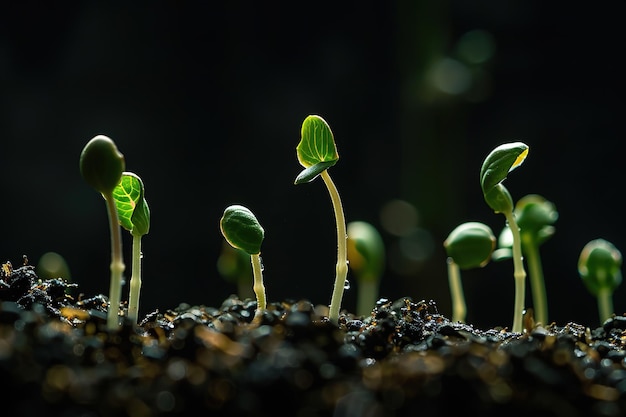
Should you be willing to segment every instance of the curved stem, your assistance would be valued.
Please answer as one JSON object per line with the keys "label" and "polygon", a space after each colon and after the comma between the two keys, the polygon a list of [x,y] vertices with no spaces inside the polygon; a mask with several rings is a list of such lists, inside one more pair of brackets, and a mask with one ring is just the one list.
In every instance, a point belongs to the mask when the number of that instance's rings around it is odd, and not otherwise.
{"label": "curved stem", "polygon": [[121,227],[119,223],[116,206],[113,198],[111,194],[107,195],[103,195],[107,205],[107,209],[109,220],[111,244],[111,260],[110,269],[111,273],[109,295],[109,305],[107,317],[107,328],[114,331],[119,329],[119,309],[121,298],[122,277],[125,269],[125,265],[123,261],[122,248]]}
{"label": "curved stem", "polygon": [[452,300],[452,320],[454,321],[465,322],[466,312],[467,309],[462,286],[460,269],[457,263],[449,256],[447,259],[449,284]]}
{"label": "curved stem", "polygon": [[521,242],[520,231],[514,216],[512,209],[503,213],[505,216],[513,236],[513,254],[514,270],[515,292],[514,316],[512,332],[522,333],[523,313],[525,306],[525,284],[526,272],[523,265],[523,258],[521,248]]}
{"label": "curved stem", "polygon": [[142,260],[141,245],[141,235],[133,235],[132,262],[132,271],[130,283],[128,311],[128,316],[133,324],[137,324],[138,319],[139,303],[140,291],[142,283],[141,276],[141,264]]}
{"label": "curved stem", "polygon": [[262,273],[262,267],[260,253],[251,255],[251,264],[252,264],[254,280],[253,285],[253,289],[256,295],[257,301],[257,309],[254,316],[259,316],[266,307],[266,296]]}
{"label": "curved stem", "polygon": [[545,326],[548,325],[548,308],[547,303],[545,283],[540,255],[537,245],[534,240],[526,239],[523,244],[524,252],[526,256],[530,274],[530,281],[533,300],[533,304],[535,316],[535,321]]}
{"label": "curved stem", "polygon": [[321,176],[325,183],[329,192],[332,202],[336,219],[338,252],[336,268],[336,275],[329,313],[329,319],[332,323],[337,324],[341,305],[348,268],[347,263],[347,234],[345,220],[341,200],[338,191],[327,170],[321,172]]}

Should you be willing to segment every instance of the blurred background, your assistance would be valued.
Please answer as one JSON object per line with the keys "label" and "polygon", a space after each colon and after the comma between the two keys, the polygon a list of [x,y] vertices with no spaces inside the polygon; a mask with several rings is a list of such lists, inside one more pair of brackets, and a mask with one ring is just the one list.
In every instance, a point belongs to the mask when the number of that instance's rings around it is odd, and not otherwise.
{"label": "blurred background", "polygon": [[[503,142],[522,141],[530,146],[529,158],[504,182],[515,200],[534,192],[553,202],[559,214],[555,235],[541,246],[551,321],[598,325],[597,303],[578,276],[577,260],[585,243],[602,237],[626,252],[623,200],[624,105],[623,20],[626,4],[620,0],[586,4],[518,0],[357,2],[273,3],[262,2],[86,1],[47,2],[27,0],[0,5],[0,186],[2,190],[0,259],[20,266],[24,254],[34,266],[47,251],[61,254],[68,264],[71,278],[86,296],[109,293],[110,240],[104,200],[81,178],[78,159],[84,145],[96,134],[110,135],[126,158],[126,168],[142,177],[151,214],[151,230],[143,239],[143,283],[139,314],[176,307],[180,302],[217,306],[238,287],[218,274],[217,263],[223,243],[218,221],[228,204],[243,204],[252,210],[266,230],[262,250],[267,301],[307,298],[317,305],[330,303],[336,263],[336,232],[331,202],[322,180],[296,186],[292,183],[301,169],[295,155],[302,121],[309,113],[323,116],[334,132],[340,159],[329,171],[341,195],[347,221],[365,220],[379,229],[387,251],[386,271],[380,286],[380,297],[434,300],[443,315],[452,315],[443,241],[456,225],[468,221],[486,222],[498,235],[506,220],[485,204],[478,178],[483,160],[492,149]],[[462,271],[469,321],[477,327],[512,326],[514,293],[512,262],[493,262],[480,269]],[[350,274],[351,288],[345,292],[343,307],[354,312],[358,284]],[[626,312],[626,283],[614,292],[615,311]],[[131,236],[123,230],[127,272],[130,277]],[[533,306],[530,289],[526,290],[526,305]]]}

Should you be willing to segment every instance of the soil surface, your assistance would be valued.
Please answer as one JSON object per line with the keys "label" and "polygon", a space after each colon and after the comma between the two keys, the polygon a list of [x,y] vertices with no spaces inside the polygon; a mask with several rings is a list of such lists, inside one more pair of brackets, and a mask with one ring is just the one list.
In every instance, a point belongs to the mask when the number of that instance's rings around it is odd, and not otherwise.
{"label": "soil surface", "polygon": [[229,297],[219,307],[183,305],[149,313],[136,326],[120,316],[121,328],[116,332],[106,331],[107,296],[81,296],[78,286],[60,279],[40,280],[29,264],[14,268],[6,262],[0,271],[0,378],[2,415],[13,417],[52,416],[74,417],[124,416],[141,417],[203,415],[207,416],[358,417],[478,415],[485,416],[622,416],[626,414],[626,317],[614,316],[597,329],[574,323],[537,326],[527,314],[524,333],[510,333],[505,328],[483,329],[452,321],[438,313],[435,301],[393,300],[380,299],[368,318],[343,311],[337,326],[327,321],[327,308],[302,299],[268,303],[267,309],[255,319],[256,301]]}

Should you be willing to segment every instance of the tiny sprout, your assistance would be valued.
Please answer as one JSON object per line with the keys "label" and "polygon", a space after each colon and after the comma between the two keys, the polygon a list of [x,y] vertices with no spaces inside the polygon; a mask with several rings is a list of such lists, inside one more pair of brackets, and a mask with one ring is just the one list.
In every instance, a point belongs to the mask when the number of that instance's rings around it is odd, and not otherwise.
{"label": "tiny sprout", "polygon": [[480,181],[485,201],[495,212],[503,214],[513,234],[513,254],[515,289],[514,317],[512,331],[522,333],[522,323],[525,299],[525,283],[526,273],[524,268],[521,248],[520,233],[513,211],[513,201],[509,192],[502,183],[507,177],[508,173],[520,166],[528,155],[529,147],[525,144],[520,142],[504,143],[492,150],[483,162],[480,173]]}
{"label": "tiny sprout", "polygon": [[614,291],[620,284],[622,280],[621,268],[622,262],[622,254],[613,244],[603,239],[595,239],[586,244],[580,254],[578,265],[578,271],[583,281],[590,293],[597,297],[598,306],[600,321],[603,322],[611,317],[613,313],[613,306],[612,295]]}
{"label": "tiny sprout", "polygon": [[131,276],[128,309],[128,316],[133,324],[137,324],[138,314],[139,298],[142,280],[141,279],[141,265],[142,259],[141,242],[142,236],[148,233],[150,225],[150,212],[149,207],[144,197],[144,186],[140,177],[131,172],[124,172],[120,181],[113,191],[113,195],[117,209],[120,225],[131,233],[132,237],[132,271]]}
{"label": "tiny sprout", "polygon": [[321,176],[329,192],[333,206],[336,220],[338,250],[337,255],[336,274],[329,312],[329,319],[332,323],[337,324],[348,270],[347,261],[347,233],[342,204],[338,191],[327,170],[336,163],[339,157],[337,151],[332,131],[326,121],[318,115],[308,115],[303,122],[301,129],[301,140],[296,148],[298,161],[305,169],[296,177],[295,184],[307,183]]}
{"label": "tiny sprout", "polygon": [[81,174],[88,184],[101,193],[106,202],[110,228],[111,250],[111,261],[110,268],[111,272],[109,296],[109,306],[107,320],[107,328],[112,331],[119,329],[119,311],[121,296],[122,277],[125,267],[123,260],[121,233],[117,211],[113,197],[113,191],[121,179],[125,166],[124,156],[119,152],[114,142],[109,137],[102,135],[97,135],[86,144],[81,153],[79,162]]}
{"label": "tiny sprout", "polygon": [[347,254],[350,268],[358,279],[357,314],[361,316],[367,316],[372,311],[378,297],[379,283],[385,267],[385,250],[383,240],[377,229],[372,225],[364,221],[354,221],[347,224]]}
{"label": "tiny sprout", "polygon": [[263,283],[262,268],[260,253],[261,244],[264,238],[264,230],[253,213],[246,207],[239,205],[232,205],[226,208],[220,221],[220,228],[224,237],[229,244],[236,249],[242,250],[250,256],[254,280],[253,287],[257,300],[257,308],[255,316],[259,317],[262,312],[266,307],[266,301],[265,288]]}
{"label": "tiny sprout", "polygon": [[[548,306],[546,294],[545,283],[539,247],[555,233],[554,224],[558,218],[558,213],[553,203],[536,194],[530,194],[523,197],[516,203],[514,213],[520,232],[522,251],[528,264],[530,281],[533,298],[533,304],[535,312],[535,321],[548,325]],[[505,225],[499,237],[499,247],[494,253],[493,259],[498,260],[511,257],[512,233],[509,227]]]}
{"label": "tiny sprout", "polygon": [[453,308],[452,321],[464,322],[467,310],[460,275],[460,269],[482,268],[489,262],[492,253],[495,247],[496,239],[490,227],[482,223],[476,222],[466,222],[456,227],[448,236],[443,244],[448,256],[447,262],[448,266],[448,276],[452,299],[452,310]]}

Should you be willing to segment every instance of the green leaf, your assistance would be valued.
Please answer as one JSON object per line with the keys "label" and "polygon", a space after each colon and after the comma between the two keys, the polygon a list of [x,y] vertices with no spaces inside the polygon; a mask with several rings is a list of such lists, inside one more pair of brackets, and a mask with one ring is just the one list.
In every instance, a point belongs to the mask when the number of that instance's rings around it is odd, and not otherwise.
{"label": "green leaf", "polygon": [[501,184],[507,177],[508,173],[520,166],[528,155],[529,147],[525,144],[521,142],[504,143],[497,147],[486,157],[481,168],[480,176],[480,180],[485,200],[490,207],[496,212],[505,212],[513,209],[513,201],[507,189]]}
{"label": "green leaf", "polygon": [[377,229],[369,223],[362,221],[354,221],[347,224],[347,254],[350,267],[360,281],[378,282],[383,273],[385,265],[385,250],[383,240]]}
{"label": "green leaf", "polygon": [[622,254],[613,244],[603,239],[596,239],[587,243],[581,252],[578,264],[578,270],[579,274],[587,288],[593,295],[598,295],[600,289],[608,289],[613,292],[622,281],[621,267],[622,263]]}
{"label": "green leaf", "polygon": [[296,148],[298,161],[303,167],[312,169],[301,173],[296,180],[296,184],[307,182],[312,180],[323,171],[336,163],[339,158],[331,129],[325,120],[319,116],[315,115],[308,115],[302,123],[301,134],[301,139]]}
{"label": "green leaf", "polygon": [[235,248],[240,249],[251,255],[259,254],[261,245],[264,238],[264,230],[261,226],[253,213],[246,207],[239,205],[232,205],[226,208],[220,221],[220,228],[223,235],[229,244]]}
{"label": "green leaf", "polygon": [[554,234],[555,228],[552,226],[559,217],[554,204],[538,194],[530,194],[523,197],[516,203],[514,212],[516,217],[517,223],[523,236],[530,236],[537,245],[541,244]]}
{"label": "green leaf", "polygon": [[467,269],[481,267],[485,266],[489,261],[496,244],[496,239],[490,227],[480,222],[466,222],[456,227],[448,236],[444,242],[444,247],[449,257],[462,269]]}
{"label": "green leaf", "polygon": [[86,144],[81,153],[79,164],[81,174],[88,184],[101,193],[105,195],[109,195],[117,185],[125,168],[125,160],[123,154],[121,154],[113,141],[109,137],[102,135],[97,135]]}
{"label": "green leaf", "polygon": [[139,176],[131,172],[124,172],[118,184],[112,192],[118,214],[119,221],[121,226],[136,236],[142,236],[148,233],[150,225],[150,213],[148,205],[144,197],[144,186],[142,181]]}

